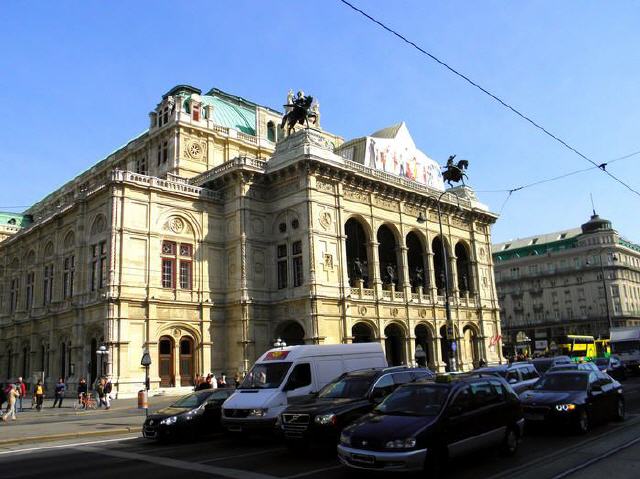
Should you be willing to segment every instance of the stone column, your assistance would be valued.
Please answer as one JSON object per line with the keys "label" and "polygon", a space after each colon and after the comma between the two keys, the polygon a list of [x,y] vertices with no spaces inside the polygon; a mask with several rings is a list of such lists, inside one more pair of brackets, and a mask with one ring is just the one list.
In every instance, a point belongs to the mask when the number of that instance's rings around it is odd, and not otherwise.
{"label": "stone column", "polygon": [[449,292],[451,296],[457,299],[459,298],[458,279],[456,261],[457,258],[452,255],[449,258],[449,265],[448,263],[449,271],[450,287]]}
{"label": "stone column", "polygon": [[424,273],[428,275],[428,281],[429,285],[428,289],[431,300],[435,303],[437,296],[437,287],[435,274],[434,261],[434,254],[431,252],[427,252],[426,254],[427,264],[427,269],[429,270]]}
{"label": "stone column", "polygon": [[400,270],[402,270],[398,272],[398,278],[401,279],[401,286],[405,296],[405,300],[411,299],[411,287],[409,270],[408,265],[408,248],[405,246],[400,246],[398,250],[400,254]]}
{"label": "stone column", "polygon": [[379,243],[376,241],[370,241],[369,243],[371,263],[368,266],[370,277],[369,277],[371,285],[370,285],[375,291],[376,297],[381,298],[382,296],[382,280],[380,276],[379,265],[379,258],[378,249]]}
{"label": "stone column", "polygon": [[180,362],[180,338],[174,340],[174,353],[173,357],[174,363],[174,372],[175,382],[174,387],[181,387]]}

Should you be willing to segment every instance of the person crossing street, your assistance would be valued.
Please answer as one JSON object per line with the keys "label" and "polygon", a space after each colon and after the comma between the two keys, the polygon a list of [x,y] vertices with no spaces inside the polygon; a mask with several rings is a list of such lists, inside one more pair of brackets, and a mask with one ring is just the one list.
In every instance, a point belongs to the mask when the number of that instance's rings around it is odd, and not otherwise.
{"label": "person crossing street", "polygon": [[61,408],[62,402],[65,394],[66,386],[62,377],[60,377],[55,387],[54,399],[53,408],[55,408],[57,403],[59,408]]}

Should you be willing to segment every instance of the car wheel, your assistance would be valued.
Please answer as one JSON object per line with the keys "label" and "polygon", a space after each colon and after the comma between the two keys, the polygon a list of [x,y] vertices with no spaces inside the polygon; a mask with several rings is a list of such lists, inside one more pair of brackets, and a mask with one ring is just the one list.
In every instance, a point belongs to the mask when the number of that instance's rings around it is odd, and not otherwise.
{"label": "car wheel", "polygon": [[510,456],[515,455],[518,449],[519,443],[519,438],[517,432],[512,428],[508,428],[505,435],[502,445],[502,450],[504,454]]}
{"label": "car wheel", "polygon": [[614,420],[620,422],[624,421],[626,412],[625,409],[625,404],[623,399],[619,398],[617,402],[616,411],[614,416]]}
{"label": "car wheel", "polygon": [[576,429],[579,434],[585,434],[589,431],[590,427],[590,421],[589,416],[586,410],[581,409],[578,415],[576,425]]}

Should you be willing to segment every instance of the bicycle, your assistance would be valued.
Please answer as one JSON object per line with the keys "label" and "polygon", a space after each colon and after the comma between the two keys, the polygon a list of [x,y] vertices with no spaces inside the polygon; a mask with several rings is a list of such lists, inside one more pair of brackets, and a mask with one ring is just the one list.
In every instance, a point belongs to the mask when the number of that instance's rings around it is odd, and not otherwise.
{"label": "bicycle", "polygon": [[74,410],[95,410],[97,407],[97,402],[93,397],[91,393],[85,393],[78,400],[74,402]]}

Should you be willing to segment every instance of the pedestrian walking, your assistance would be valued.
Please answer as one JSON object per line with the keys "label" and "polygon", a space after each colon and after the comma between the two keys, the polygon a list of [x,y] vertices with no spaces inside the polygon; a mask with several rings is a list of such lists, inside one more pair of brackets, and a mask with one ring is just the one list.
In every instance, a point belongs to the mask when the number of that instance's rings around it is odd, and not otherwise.
{"label": "pedestrian walking", "polygon": [[236,390],[240,385],[241,380],[239,372],[234,375],[234,383]]}
{"label": "pedestrian walking", "polygon": [[213,389],[212,388],[212,376],[210,373],[203,382],[199,385],[197,390]]}
{"label": "pedestrian walking", "polygon": [[2,417],[2,421],[6,421],[10,416],[15,422],[16,418],[16,407],[18,399],[21,396],[17,388],[13,383],[10,387],[10,390],[7,396],[7,403],[8,403],[5,414]]}
{"label": "pedestrian walking", "polygon": [[33,394],[36,400],[36,410],[41,411],[43,404],[45,393],[45,389],[43,383],[42,385],[42,380],[38,380],[36,385],[34,388]]}
{"label": "pedestrian walking", "polygon": [[96,382],[95,386],[95,390],[99,400],[97,408],[98,407],[99,408],[104,404],[106,408],[105,395],[104,390],[105,382],[103,377],[99,377]]}
{"label": "pedestrian walking", "polygon": [[87,399],[88,391],[88,386],[85,379],[81,378],[78,385],[77,391],[78,399],[78,403],[81,404],[83,409],[85,408],[85,400]]}
{"label": "pedestrian walking", "polygon": [[226,377],[226,373],[222,372],[221,375],[221,376],[218,380],[218,387],[221,388],[225,388],[229,385],[227,385]]}
{"label": "pedestrian walking", "polygon": [[0,383],[0,411],[7,400],[7,391],[5,391],[5,387],[6,387],[4,383]]}
{"label": "pedestrian walking", "polygon": [[105,402],[106,410],[110,410],[110,405],[112,388],[112,384],[111,380],[108,376],[105,380],[104,388]]}
{"label": "pedestrian walking", "polygon": [[27,389],[22,377],[18,377],[18,379],[16,385],[16,390],[17,388],[19,394],[19,398],[17,406],[17,410],[20,412],[23,412],[23,400],[26,396]]}
{"label": "pedestrian walking", "polygon": [[58,408],[61,408],[62,402],[64,397],[65,389],[66,391],[66,386],[64,382],[64,378],[60,377],[55,387],[53,409],[58,403]]}
{"label": "pedestrian walking", "polygon": [[210,376],[211,380],[210,382],[211,384],[211,388],[213,389],[217,389],[218,387],[218,382],[216,377],[214,373],[212,371],[209,376]]}

